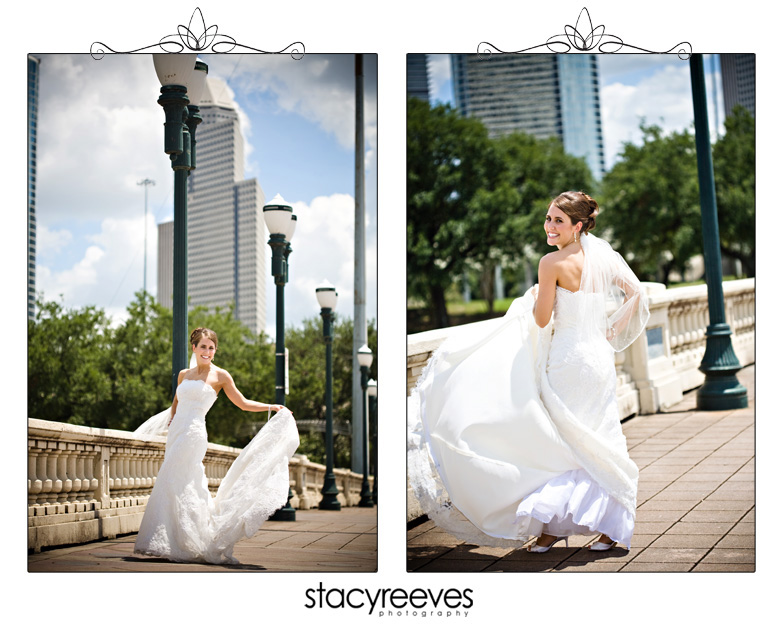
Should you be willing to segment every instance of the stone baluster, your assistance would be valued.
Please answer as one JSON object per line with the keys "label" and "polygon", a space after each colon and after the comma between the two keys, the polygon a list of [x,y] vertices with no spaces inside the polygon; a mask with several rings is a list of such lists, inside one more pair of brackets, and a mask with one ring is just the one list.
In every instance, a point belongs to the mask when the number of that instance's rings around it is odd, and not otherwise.
{"label": "stone baluster", "polygon": [[[90,491],[90,480],[86,473],[86,461],[89,462],[88,453],[83,448],[79,453],[76,459],[76,475],[79,479],[78,495],[77,500],[80,501],[89,501],[88,495]],[[87,465],[91,466],[90,462]]]}
{"label": "stone baluster", "polygon": [[55,486],[58,495],[56,499],[58,503],[64,503],[68,501],[70,495],[66,467],[68,454],[64,443],[59,443],[57,452],[56,465],[57,480]]}
{"label": "stone baluster", "polygon": [[42,497],[44,498],[43,503],[50,503],[53,495],[55,482],[56,482],[56,457],[54,454],[54,450],[48,445],[54,443],[48,443],[47,448],[44,454],[45,466],[45,477],[43,484]]}
{"label": "stone baluster", "polygon": [[669,319],[671,335],[671,351],[673,355],[679,352],[683,342],[683,326],[682,309],[679,307],[673,307],[671,306],[669,310]]}
{"label": "stone baluster", "polygon": [[33,504],[37,502],[37,497],[41,492],[43,487],[43,483],[38,472],[39,468],[39,450],[33,446],[29,446],[28,451],[28,503]]}
{"label": "stone baluster", "polygon": [[63,486],[64,492],[67,496],[67,501],[73,501],[75,489],[73,468],[75,459],[75,446],[70,442],[63,453],[63,468],[65,477]]}
{"label": "stone baluster", "polygon": [[116,496],[129,496],[133,482],[130,472],[130,452],[126,447],[121,449],[115,449],[119,457],[118,464],[120,475],[120,493]]}

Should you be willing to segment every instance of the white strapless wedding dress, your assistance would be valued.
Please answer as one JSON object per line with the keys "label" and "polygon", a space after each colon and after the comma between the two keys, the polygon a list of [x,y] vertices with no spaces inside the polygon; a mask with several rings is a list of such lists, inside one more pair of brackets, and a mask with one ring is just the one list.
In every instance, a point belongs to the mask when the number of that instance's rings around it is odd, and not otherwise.
{"label": "white strapless wedding dress", "polygon": [[[503,319],[477,326],[457,327],[429,361],[408,401],[408,471],[410,484],[425,513],[440,527],[466,542],[488,546],[517,546],[543,533],[560,536],[603,533],[629,547],[635,520],[638,469],[630,458],[619,419],[613,349],[601,324],[586,324],[586,320],[605,316],[605,295],[598,292],[573,292],[557,287],[552,323],[543,329],[537,328],[531,311],[534,301],[531,291],[514,302]],[[627,321],[631,310],[635,315],[634,324],[624,342],[634,340],[648,319],[644,295],[622,314]],[[640,286],[629,270],[622,281],[629,295],[641,294]],[[595,238],[584,247],[587,253]]]}
{"label": "white strapless wedding dress", "polygon": [[[232,554],[235,543],[245,537],[251,537],[274,512],[286,503],[289,490],[289,460],[300,444],[295,419],[287,408],[277,412],[242,451],[223,478],[215,497],[210,494],[202,461],[207,449],[206,414],[217,398],[217,394],[212,386],[202,381],[185,379],[177,388],[178,402],[177,411],[168,431],[164,461],[159,470],[139,531],[134,552],[181,562],[237,563]],[[167,411],[150,420],[160,426],[161,422],[168,419]],[[150,427],[143,426],[137,433],[150,432]]]}

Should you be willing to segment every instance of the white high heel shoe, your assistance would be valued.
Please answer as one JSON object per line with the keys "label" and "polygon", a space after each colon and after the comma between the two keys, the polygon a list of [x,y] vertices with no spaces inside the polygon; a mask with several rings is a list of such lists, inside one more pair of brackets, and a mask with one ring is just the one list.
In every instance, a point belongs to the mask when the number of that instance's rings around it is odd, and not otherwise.
{"label": "white high heel shoe", "polygon": [[534,544],[528,546],[527,551],[535,553],[545,553],[551,549],[555,543],[563,539],[567,548],[568,548],[568,537],[563,536],[561,537],[556,537],[549,545],[543,546],[537,544],[538,540],[534,542]]}
{"label": "white high heel shoe", "polygon": [[591,544],[589,548],[590,551],[607,551],[613,548],[617,545],[617,542],[615,541],[608,543],[598,541]]}

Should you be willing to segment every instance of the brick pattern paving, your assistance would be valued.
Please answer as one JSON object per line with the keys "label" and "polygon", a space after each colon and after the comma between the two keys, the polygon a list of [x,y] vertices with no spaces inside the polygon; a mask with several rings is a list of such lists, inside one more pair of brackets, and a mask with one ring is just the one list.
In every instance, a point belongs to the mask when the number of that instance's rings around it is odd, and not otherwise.
{"label": "brick pattern paving", "polygon": [[426,572],[503,572],[508,571],[565,572],[730,572],[755,570],[755,518],[754,365],[738,372],[738,378],[748,391],[749,407],[739,410],[706,412],[696,411],[696,391],[685,395],[682,402],[663,413],[633,417],[622,424],[631,456],[640,468],[637,517],[631,550],[616,548],[604,553],[589,552],[587,547],[597,536],[572,536],[567,549],[561,542],[545,554],[531,554],[524,549],[497,549],[464,544],[428,521],[408,531],[408,570]]}
{"label": "brick pattern paving", "polygon": [[132,554],[136,534],[84,545],[52,549],[28,556],[28,572],[233,572],[240,571],[269,572],[375,572],[377,568],[377,508],[355,508],[345,508],[338,512],[317,510],[297,511],[295,521],[289,522],[267,521],[253,537],[235,544],[234,556],[241,563],[234,565],[186,564]]}

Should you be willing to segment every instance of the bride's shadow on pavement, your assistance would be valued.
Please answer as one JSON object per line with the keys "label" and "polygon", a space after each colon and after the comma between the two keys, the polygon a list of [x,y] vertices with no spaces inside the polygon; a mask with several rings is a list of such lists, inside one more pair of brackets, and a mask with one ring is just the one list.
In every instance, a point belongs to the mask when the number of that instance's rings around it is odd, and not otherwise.
{"label": "bride's shadow on pavement", "polygon": [[205,568],[202,572],[211,572],[215,569],[223,569],[235,571],[256,571],[267,572],[268,568],[253,564],[245,564],[241,563],[235,564],[209,564],[198,562],[176,562],[162,558],[131,556],[122,557],[122,561],[149,564],[162,564],[175,566],[181,564],[191,566],[201,566]]}
{"label": "bride's shadow on pavement", "polygon": [[497,549],[466,544],[462,544],[450,548],[430,546],[408,546],[408,572],[427,572],[555,572],[565,570],[578,571],[583,568],[587,571],[604,570],[590,567],[606,560],[614,562],[619,559],[623,560],[629,553],[625,548],[617,547],[605,552],[589,551],[587,546],[564,547],[556,546],[545,553],[529,553],[525,547],[513,550],[505,549]]}

